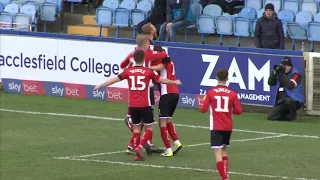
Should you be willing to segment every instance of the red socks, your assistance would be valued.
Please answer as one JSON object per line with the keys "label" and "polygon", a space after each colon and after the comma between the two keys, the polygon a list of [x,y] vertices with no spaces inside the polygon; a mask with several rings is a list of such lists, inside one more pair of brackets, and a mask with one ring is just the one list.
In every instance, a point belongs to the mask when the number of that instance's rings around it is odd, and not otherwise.
{"label": "red socks", "polygon": [[178,140],[178,137],[174,126],[172,122],[167,122],[167,125],[166,123],[168,131],[170,135],[173,140],[174,141]]}
{"label": "red socks", "polygon": [[228,174],[228,156],[223,156],[222,159],[223,160],[226,171],[226,174]]}
{"label": "red socks", "polygon": [[133,147],[134,149],[139,145],[140,141],[140,133],[133,133],[133,135],[131,139],[133,142]]}
{"label": "red socks", "polygon": [[165,148],[171,148],[170,139],[169,140],[169,135],[167,127],[161,127],[161,136],[165,146],[167,147]]}
{"label": "red socks", "polygon": [[153,134],[152,130],[146,130],[142,137],[141,142],[140,140],[140,145],[143,146],[147,143],[148,139],[149,141],[152,136],[152,132]]}
{"label": "red socks", "polygon": [[222,161],[220,161],[216,163],[217,168],[219,173],[223,180],[227,180],[228,179],[227,174],[225,170],[224,162]]}

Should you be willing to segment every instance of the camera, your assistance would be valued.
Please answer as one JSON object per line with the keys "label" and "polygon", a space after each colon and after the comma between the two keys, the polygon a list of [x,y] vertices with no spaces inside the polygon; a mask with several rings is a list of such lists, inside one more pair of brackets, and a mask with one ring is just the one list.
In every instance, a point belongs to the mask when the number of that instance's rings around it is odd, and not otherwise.
{"label": "camera", "polygon": [[277,73],[277,74],[284,71],[284,67],[281,63],[280,65],[274,65],[274,69]]}

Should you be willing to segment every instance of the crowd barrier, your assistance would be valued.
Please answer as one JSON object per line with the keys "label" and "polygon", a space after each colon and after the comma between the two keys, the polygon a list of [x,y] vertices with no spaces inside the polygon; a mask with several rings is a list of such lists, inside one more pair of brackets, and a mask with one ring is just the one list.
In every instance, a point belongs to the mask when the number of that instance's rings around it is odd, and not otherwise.
{"label": "crowd barrier", "polygon": [[[0,31],[0,76],[3,82],[4,92],[33,95],[40,95],[113,101],[128,101],[127,82],[122,82],[96,92],[93,91],[94,86],[101,83],[111,77],[118,75],[121,71],[119,64],[128,54],[134,50],[134,40],[109,38],[92,37],[42,33],[7,31]],[[176,43],[155,42],[164,46],[169,56],[173,59],[177,76],[183,83],[179,89],[181,93],[178,107],[198,107],[202,102],[202,98],[206,91],[217,84],[214,73],[220,68],[228,68],[230,75],[228,83],[229,87],[236,91],[242,103],[251,105],[264,106],[272,106],[275,99],[275,88],[270,87],[267,82],[274,65],[278,65],[284,56],[290,56],[295,67],[304,74],[304,65],[303,52],[295,51],[271,50],[252,48],[242,48],[196,44]],[[159,101],[159,92],[156,92],[156,101]]]}

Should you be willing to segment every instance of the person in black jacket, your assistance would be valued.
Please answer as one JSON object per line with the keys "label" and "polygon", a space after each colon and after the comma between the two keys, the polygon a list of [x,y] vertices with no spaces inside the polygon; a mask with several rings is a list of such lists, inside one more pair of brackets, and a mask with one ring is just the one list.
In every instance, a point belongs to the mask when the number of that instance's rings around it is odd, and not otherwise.
{"label": "person in black jacket", "polygon": [[282,20],[278,19],[277,15],[274,11],[274,5],[270,3],[267,3],[265,7],[265,12],[261,18],[259,18],[256,24],[254,36],[255,42],[255,47],[258,48],[280,49],[284,49],[284,34]]}
{"label": "person in black jacket", "polygon": [[[150,23],[154,26],[156,27],[157,31],[156,30],[157,36],[155,37],[156,39],[159,35],[160,27],[166,20],[166,0],[155,0],[154,8],[152,9],[151,14],[148,18],[142,21],[137,25],[137,29],[138,33],[143,33],[142,29],[143,25]],[[154,38],[153,40],[155,40]]]}

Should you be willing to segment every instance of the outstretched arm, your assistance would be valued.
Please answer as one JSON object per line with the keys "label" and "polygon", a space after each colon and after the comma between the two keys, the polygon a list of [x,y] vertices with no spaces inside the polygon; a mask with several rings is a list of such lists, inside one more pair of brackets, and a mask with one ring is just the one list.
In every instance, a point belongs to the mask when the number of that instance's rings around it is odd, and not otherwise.
{"label": "outstretched arm", "polygon": [[158,72],[160,72],[164,67],[164,65],[162,64],[158,64],[160,65],[152,66],[151,65],[150,69],[154,70]]}
{"label": "outstretched arm", "polygon": [[155,81],[158,83],[167,84],[172,84],[181,85],[182,84],[180,80],[171,80],[163,78],[160,77],[159,80]]}
{"label": "outstretched arm", "polygon": [[94,89],[94,91],[95,91],[99,89],[104,87],[109,86],[118,82],[121,81],[119,77],[117,76],[115,77],[114,77],[108,80],[101,84],[96,86]]}

